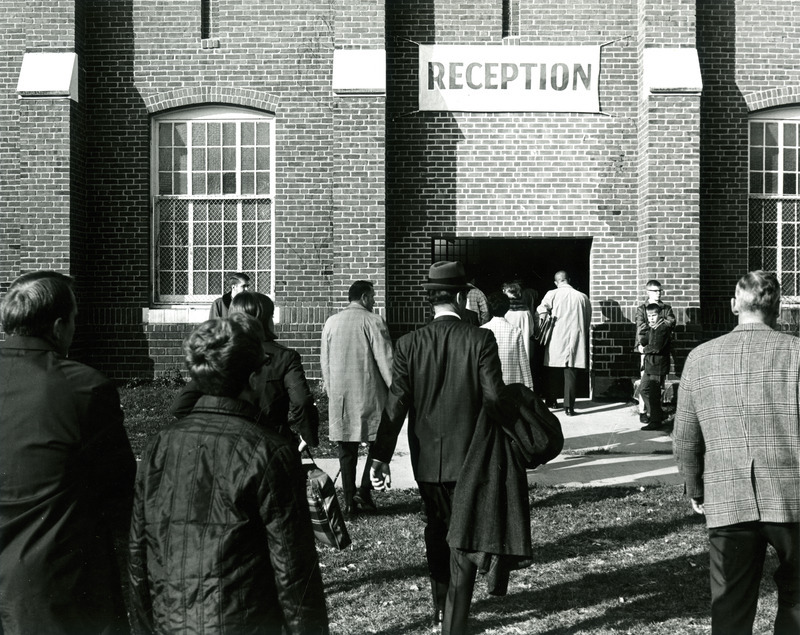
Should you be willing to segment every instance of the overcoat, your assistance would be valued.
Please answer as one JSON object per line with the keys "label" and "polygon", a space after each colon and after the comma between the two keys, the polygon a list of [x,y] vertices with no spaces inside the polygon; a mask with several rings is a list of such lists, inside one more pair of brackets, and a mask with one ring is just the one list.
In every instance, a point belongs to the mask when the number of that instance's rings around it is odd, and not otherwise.
{"label": "overcoat", "polygon": [[516,383],[507,386],[498,402],[484,407],[454,492],[451,519],[447,539],[450,546],[467,552],[486,576],[490,594],[505,595],[509,571],[531,564],[532,559],[527,473],[526,469],[546,462],[557,456],[563,446],[563,434],[558,420],[532,391],[523,385]]}
{"label": "overcoat", "polygon": [[550,312],[556,319],[551,338],[544,355],[544,365],[551,367],[570,367],[582,369],[588,368],[589,354],[589,327],[591,320],[591,307],[588,297],[567,283],[560,283],[558,287],[547,292],[537,310],[538,314]]}
{"label": "overcoat", "polygon": [[123,425],[123,415],[115,385],[99,371],[61,356],[45,339],[12,335],[0,345],[0,620],[0,633],[94,634],[128,632],[128,627],[113,543],[114,531],[123,532],[129,517],[136,463]]}
{"label": "overcoat", "polygon": [[363,442],[374,440],[392,377],[393,354],[391,340],[384,319],[356,302],[351,302],[349,306],[327,319],[322,332],[320,357],[323,379],[329,402],[329,436],[332,441]]}
{"label": "overcoat", "polygon": [[800,339],[774,330],[762,323],[739,324],[731,333],[700,345],[689,354],[682,372],[674,430],[673,449],[690,498],[703,498],[707,526],[711,528],[753,521],[780,523],[800,523]]}

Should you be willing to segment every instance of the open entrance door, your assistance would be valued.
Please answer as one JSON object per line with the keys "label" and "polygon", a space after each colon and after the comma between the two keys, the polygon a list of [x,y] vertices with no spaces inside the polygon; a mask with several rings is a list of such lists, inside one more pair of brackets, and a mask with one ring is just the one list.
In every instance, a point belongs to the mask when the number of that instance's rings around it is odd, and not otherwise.
{"label": "open entrance door", "polygon": [[[590,261],[592,238],[476,238],[434,237],[432,243],[432,262],[443,260],[459,260],[464,264],[469,278],[474,278],[474,284],[487,295],[500,290],[504,282],[520,278],[525,285],[535,290],[540,300],[547,291],[554,288],[553,278],[556,271],[563,270],[569,274],[572,286],[590,296]],[[586,371],[579,374],[578,397],[589,397],[589,377]],[[534,374],[542,370],[534,368]]]}

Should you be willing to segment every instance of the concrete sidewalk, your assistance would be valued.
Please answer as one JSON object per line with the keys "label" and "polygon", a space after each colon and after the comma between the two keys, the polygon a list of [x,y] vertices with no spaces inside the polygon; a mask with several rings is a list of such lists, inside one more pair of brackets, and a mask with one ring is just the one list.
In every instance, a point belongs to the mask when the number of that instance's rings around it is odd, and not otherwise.
{"label": "concrete sidewalk", "polygon": [[[601,403],[585,399],[576,401],[576,416],[566,417],[562,408],[554,411],[561,423],[565,439],[563,452],[551,462],[527,473],[530,484],[573,486],[594,486],[624,484],[682,484],[672,452],[671,438],[663,431],[642,431],[635,405],[628,403]],[[411,467],[405,426],[399,437],[396,451],[391,463],[392,485],[393,489],[416,488]],[[339,470],[338,459],[315,459],[317,464],[333,478]],[[361,456],[357,472],[359,478],[366,458]]]}

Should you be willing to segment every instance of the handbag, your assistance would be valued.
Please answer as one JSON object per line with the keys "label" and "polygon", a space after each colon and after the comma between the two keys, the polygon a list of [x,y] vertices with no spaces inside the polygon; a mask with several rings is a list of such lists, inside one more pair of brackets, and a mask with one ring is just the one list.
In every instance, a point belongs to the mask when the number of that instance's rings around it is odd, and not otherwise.
{"label": "handbag", "polygon": [[537,336],[537,340],[541,346],[547,346],[551,338],[553,329],[557,318],[548,312],[542,319],[539,326],[539,331]]}
{"label": "handbag", "polygon": [[321,543],[340,550],[344,549],[352,543],[348,532],[335,490],[334,482],[327,473],[316,465],[310,452],[306,446],[305,450],[311,459],[311,464],[304,464],[307,470],[307,480],[306,487],[307,501],[315,537]]}

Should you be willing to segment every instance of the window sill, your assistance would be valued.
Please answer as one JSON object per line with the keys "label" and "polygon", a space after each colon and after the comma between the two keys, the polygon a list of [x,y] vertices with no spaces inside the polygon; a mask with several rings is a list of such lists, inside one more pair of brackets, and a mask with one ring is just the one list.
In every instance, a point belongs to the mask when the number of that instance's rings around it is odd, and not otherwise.
{"label": "window sill", "polygon": [[196,324],[204,322],[208,319],[210,309],[210,305],[203,305],[199,306],[186,306],[163,308],[142,308],[142,319],[144,324]]}
{"label": "window sill", "polygon": [[[210,304],[206,305],[200,305],[169,307],[151,308],[142,308],[142,320],[144,324],[199,324],[208,320],[210,309]],[[272,321],[277,325],[280,321],[280,308],[276,306]]]}

